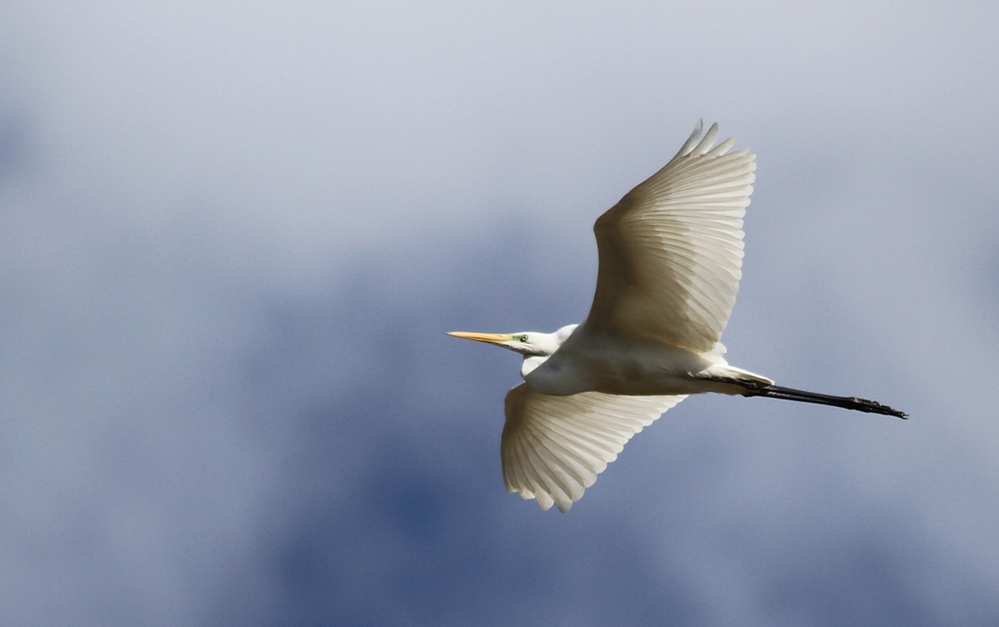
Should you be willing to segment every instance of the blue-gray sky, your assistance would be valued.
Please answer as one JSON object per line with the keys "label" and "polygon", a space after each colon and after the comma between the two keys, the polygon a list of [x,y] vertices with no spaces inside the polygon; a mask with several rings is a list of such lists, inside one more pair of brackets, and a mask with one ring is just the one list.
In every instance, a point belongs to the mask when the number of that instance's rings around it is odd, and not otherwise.
{"label": "blue-gray sky", "polygon": [[[0,9],[0,618],[4,625],[823,625],[966,625],[999,623],[999,367],[999,116],[999,8],[991,2],[848,3],[551,3],[173,3],[3,2]],[[731,362],[795,387],[874,398],[911,412],[910,421],[758,399],[699,397],[685,401],[636,438],[569,514],[545,513],[503,490],[498,457],[503,395],[518,380],[515,355],[445,337],[445,330],[550,330],[585,317],[597,269],[592,220],[673,155],[700,116],[758,153],[757,185],[746,221],[747,255],[739,300],[724,339]]]}

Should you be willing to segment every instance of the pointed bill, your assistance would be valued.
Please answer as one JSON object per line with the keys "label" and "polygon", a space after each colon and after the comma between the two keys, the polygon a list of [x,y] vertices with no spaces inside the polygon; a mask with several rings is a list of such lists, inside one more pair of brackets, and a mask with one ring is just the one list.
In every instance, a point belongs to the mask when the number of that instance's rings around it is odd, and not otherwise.
{"label": "pointed bill", "polygon": [[497,344],[513,340],[513,335],[507,334],[481,333],[471,332],[448,332],[448,335],[465,339],[468,339],[481,342]]}

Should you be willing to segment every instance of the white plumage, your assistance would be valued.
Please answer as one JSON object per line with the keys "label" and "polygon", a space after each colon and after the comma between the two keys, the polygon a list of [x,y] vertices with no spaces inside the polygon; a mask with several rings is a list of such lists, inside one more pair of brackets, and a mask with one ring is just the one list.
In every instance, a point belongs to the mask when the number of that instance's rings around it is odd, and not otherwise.
{"label": "white plumage", "polygon": [[499,345],[525,355],[521,373],[526,381],[508,392],[501,453],[506,488],[526,499],[536,499],[543,511],[556,504],[563,512],[570,508],[634,435],[690,394],[708,392],[770,397],[837,406],[855,410],[905,417],[904,413],[865,399],[830,396],[775,386],[771,379],[728,365],[719,340],[729,318],[739,286],[743,253],[743,220],[755,177],[755,156],[743,149],[729,154],[734,138],[713,146],[719,132],[715,123],[702,138],[701,121],[673,159],[599,218],[594,227],[599,253],[599,267],[593,305],[585,321],[548,334],[533,332],[498,334],[451,332],[455,336]]}
{"label": "white plumage", "polygon": [[743,253],[743,218],[753,190],[755,157],[746,150],[725,154],[735,141],[730,139],[711,150],[719,129],[714,124],[699,143],[700,123],[675,157],[658,172],[623,197],[621,201],[597,220],[594,227],[599,251],[599,271],[593,305],[586,322],[590,328],[652,338],[696,352],[708,352],[719,339],[733,307],[739,286]]}
{"label": "white plumage", "polygon": [[507,420],[503,430],[501,454],[505,483],[508,491],[520,493],[525,499],[536,498],[542,509],[547,510],[554,502],[563,513],[571,506],[621,452],[626,442],[666,411],[684,399],[685,395],[671,396],[621,396],[589,391],[569,396],[554,396],[537,393],[525,382],[510,390],[505,399]]}

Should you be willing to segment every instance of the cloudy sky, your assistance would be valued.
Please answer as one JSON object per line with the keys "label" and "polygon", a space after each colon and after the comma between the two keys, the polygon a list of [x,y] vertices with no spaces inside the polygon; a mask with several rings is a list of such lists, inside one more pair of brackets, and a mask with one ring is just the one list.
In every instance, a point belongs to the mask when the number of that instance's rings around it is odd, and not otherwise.
{"label": "cloudy sky", "polygon": [[[144,626],[191,625],[982,625],[999,623],[999,218],[999,8],[993,2],[681,3],[436,3],[36,2],[0,1],[0,623],[5,625]],[[637,438],[569,513],[544,512],[503,489],[498,456],[503,394],[518,381],[516,355],[444,336],[446,330],[551,330],[586,316],[597,266],[591,222],[672,156],[701,116],[758,153],[757,185],[746,221],[747,255],[739,301],[724,338],[731,362],[794,387],[873,398],[910,412],[910,421],[755,398],[697,397],[680,404]]]}

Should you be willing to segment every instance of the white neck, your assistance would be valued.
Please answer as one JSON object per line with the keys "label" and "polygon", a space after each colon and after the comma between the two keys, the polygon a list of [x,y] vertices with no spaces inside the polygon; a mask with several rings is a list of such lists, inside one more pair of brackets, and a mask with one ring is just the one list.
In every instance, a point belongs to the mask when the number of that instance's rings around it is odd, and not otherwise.
{"label": "white neck", "polygon": [[521,376],[526,378],[528,374],[534,370],[548,359],[549,355],[528,355],[524,357],[521,368]]}

